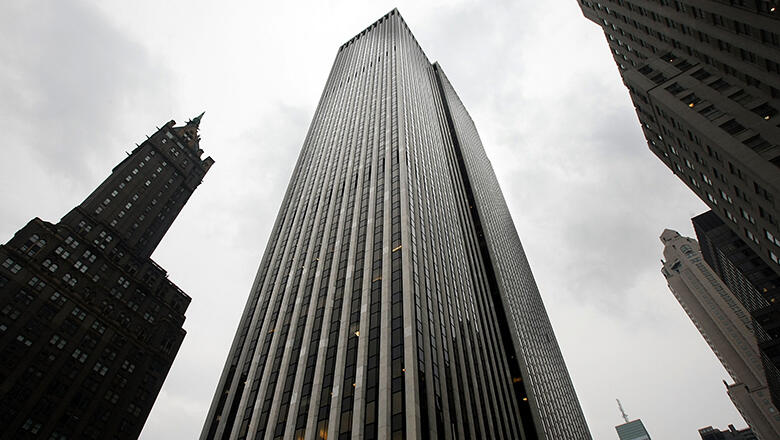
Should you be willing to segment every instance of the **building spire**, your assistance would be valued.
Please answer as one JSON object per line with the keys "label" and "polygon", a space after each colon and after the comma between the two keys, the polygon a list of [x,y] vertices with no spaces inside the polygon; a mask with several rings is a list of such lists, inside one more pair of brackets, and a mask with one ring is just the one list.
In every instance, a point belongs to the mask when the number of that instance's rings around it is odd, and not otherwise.
{"label": "building spire", "polygon": [[188,125],[195,125],[196,128],[198,128],[202,118],[205,113],[205,111],[202,112],[202,113],[187,122]]}
{"label": "building spire", "polygon": [[617,403],[621,413],[622,417],[626,423],[629,423],[629,418],[627,414],[625,412],[619,399],[616,399]]}
{"label": "building spire", "polygon": [[202,152],[199,147],[200,136],[199,135],[199,126],[205,111],[195,117],[189,120],[182,126],[174,127],[175,121],[170,121],[172,130],[180,137],[180,141],[190,147],[200,155]]}

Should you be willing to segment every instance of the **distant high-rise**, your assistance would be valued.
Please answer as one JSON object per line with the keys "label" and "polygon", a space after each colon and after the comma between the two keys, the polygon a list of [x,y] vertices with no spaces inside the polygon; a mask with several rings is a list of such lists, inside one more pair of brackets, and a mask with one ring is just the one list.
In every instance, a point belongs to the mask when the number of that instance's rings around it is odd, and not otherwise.
{"label": "distant high-rise", "polygon": [[667,228],[660,237],[664,247],[664,259],[662,270],[670,289],[736,384],[726,385],[730,398],[758,437],[762,440],[780,439],[780,414],[771,401],[763,364],[756,340],[751,316],[730,290],[716,275],[703,259],[697,242]]}
{"label": "distant high-rise", "polygon": [[359,438],[364,439],[486,438],[495,439],[590,439],[590,434],[540,296],[497,181],[471,118],[439,65],[430,63],[396,9],[392,11],[340,47],[272,232],[200,438],[205,439]]}
{"label": "distant high-rise", "polygon": [[780,301],[780,275],[776,274],[761,258],[722,221],[710,210],[692,219],[701,250],[703,258],[718,276],[729,288],[752,317],[752,330],[757,339],[767,381],[776,407],[780,401]]}
{"label": "distant high-rise", "polygon": [[651,440],[651,439],[641,420],[637,419],[615,427],[620,440]]}
{"label": "distant high-rise", "polygon": [[640,419],[629,421],[629,417],[624,410],[620,400],[617,400],[618,406],[625,423],[615,427],[620,440],[651,440],[649,435],[642,422]]}
{"label": "distant high-rise", "polygon": [[702,440],[758,440],[758,439],[749,427],[738,431],[733,425],[729,425],[729,431],[722,431],[711,426],[706,427],[698,430]]}
{"label": "distant high-rise", "polygon": [[56,224],[34,218],[0,249],[0,401],[0,439],[137,439],[185,335],[182,326],[190,300],[149,257],[214,161],[210,157],[202,161],[198,133],[200,116],[177,128],[171,120],[127,156],[95,191]]}
{"label": "distant high-rise", "polygon": [[690,0],[578,0],[584,15],[602,28],[625,85],[628,89],[650,149],[734,231],[776,273],[780,274],[780,169],[780,114],[780,7],[777,0],[740,1]]}

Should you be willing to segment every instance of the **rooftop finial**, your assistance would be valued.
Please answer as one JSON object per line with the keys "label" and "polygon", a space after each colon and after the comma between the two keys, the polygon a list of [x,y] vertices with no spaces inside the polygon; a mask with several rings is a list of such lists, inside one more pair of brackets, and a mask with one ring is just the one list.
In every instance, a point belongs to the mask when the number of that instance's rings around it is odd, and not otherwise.
{"label": "rooftop finial", "polygon": [[194,118],[189,121],[188,120],[188,124],[193,124],[197,127],[198,127],[204,114],[205,114],[205,111],[203,111],[203,112]]}
{"label": "rooftop finial", "polygon": [[629,418],[627,414],[625,412],[619,399],[616,399],[618,406],[621,412],[622,417],[626,423],[629,423]]}

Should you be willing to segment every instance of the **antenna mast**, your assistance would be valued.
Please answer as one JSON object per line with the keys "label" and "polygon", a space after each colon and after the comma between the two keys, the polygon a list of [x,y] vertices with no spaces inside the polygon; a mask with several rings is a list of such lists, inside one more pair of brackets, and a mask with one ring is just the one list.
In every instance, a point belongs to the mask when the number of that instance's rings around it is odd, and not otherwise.
{"label": "antenna mast", "polygon": [[625,412],[619,399],[616,399],[618,406],[621,412],[622,417],[626,423],[629,423],[629,418],[627,414]]}

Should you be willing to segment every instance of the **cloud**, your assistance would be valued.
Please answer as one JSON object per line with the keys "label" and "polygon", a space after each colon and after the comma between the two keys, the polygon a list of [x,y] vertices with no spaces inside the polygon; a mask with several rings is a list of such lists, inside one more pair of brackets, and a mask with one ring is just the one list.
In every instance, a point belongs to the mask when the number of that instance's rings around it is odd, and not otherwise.
{"label": "cloud", "polygon": [[0,22],[4,35],[0,42],[0,82],[3,86],[0,92],[0,125],[5,137],[4,143],[23,147],[34,154],[37,166],[66,179],[92,175],[91,158],[96,155],[106,157],[117,142],[127,142],[123,136],[129,115],[151,111],[164,99],[170,82],[169,73],[150,57],[142,46],[130,40],[109,25],[102,15],[80,1],[66,0],[54,2],[3,2]]}

